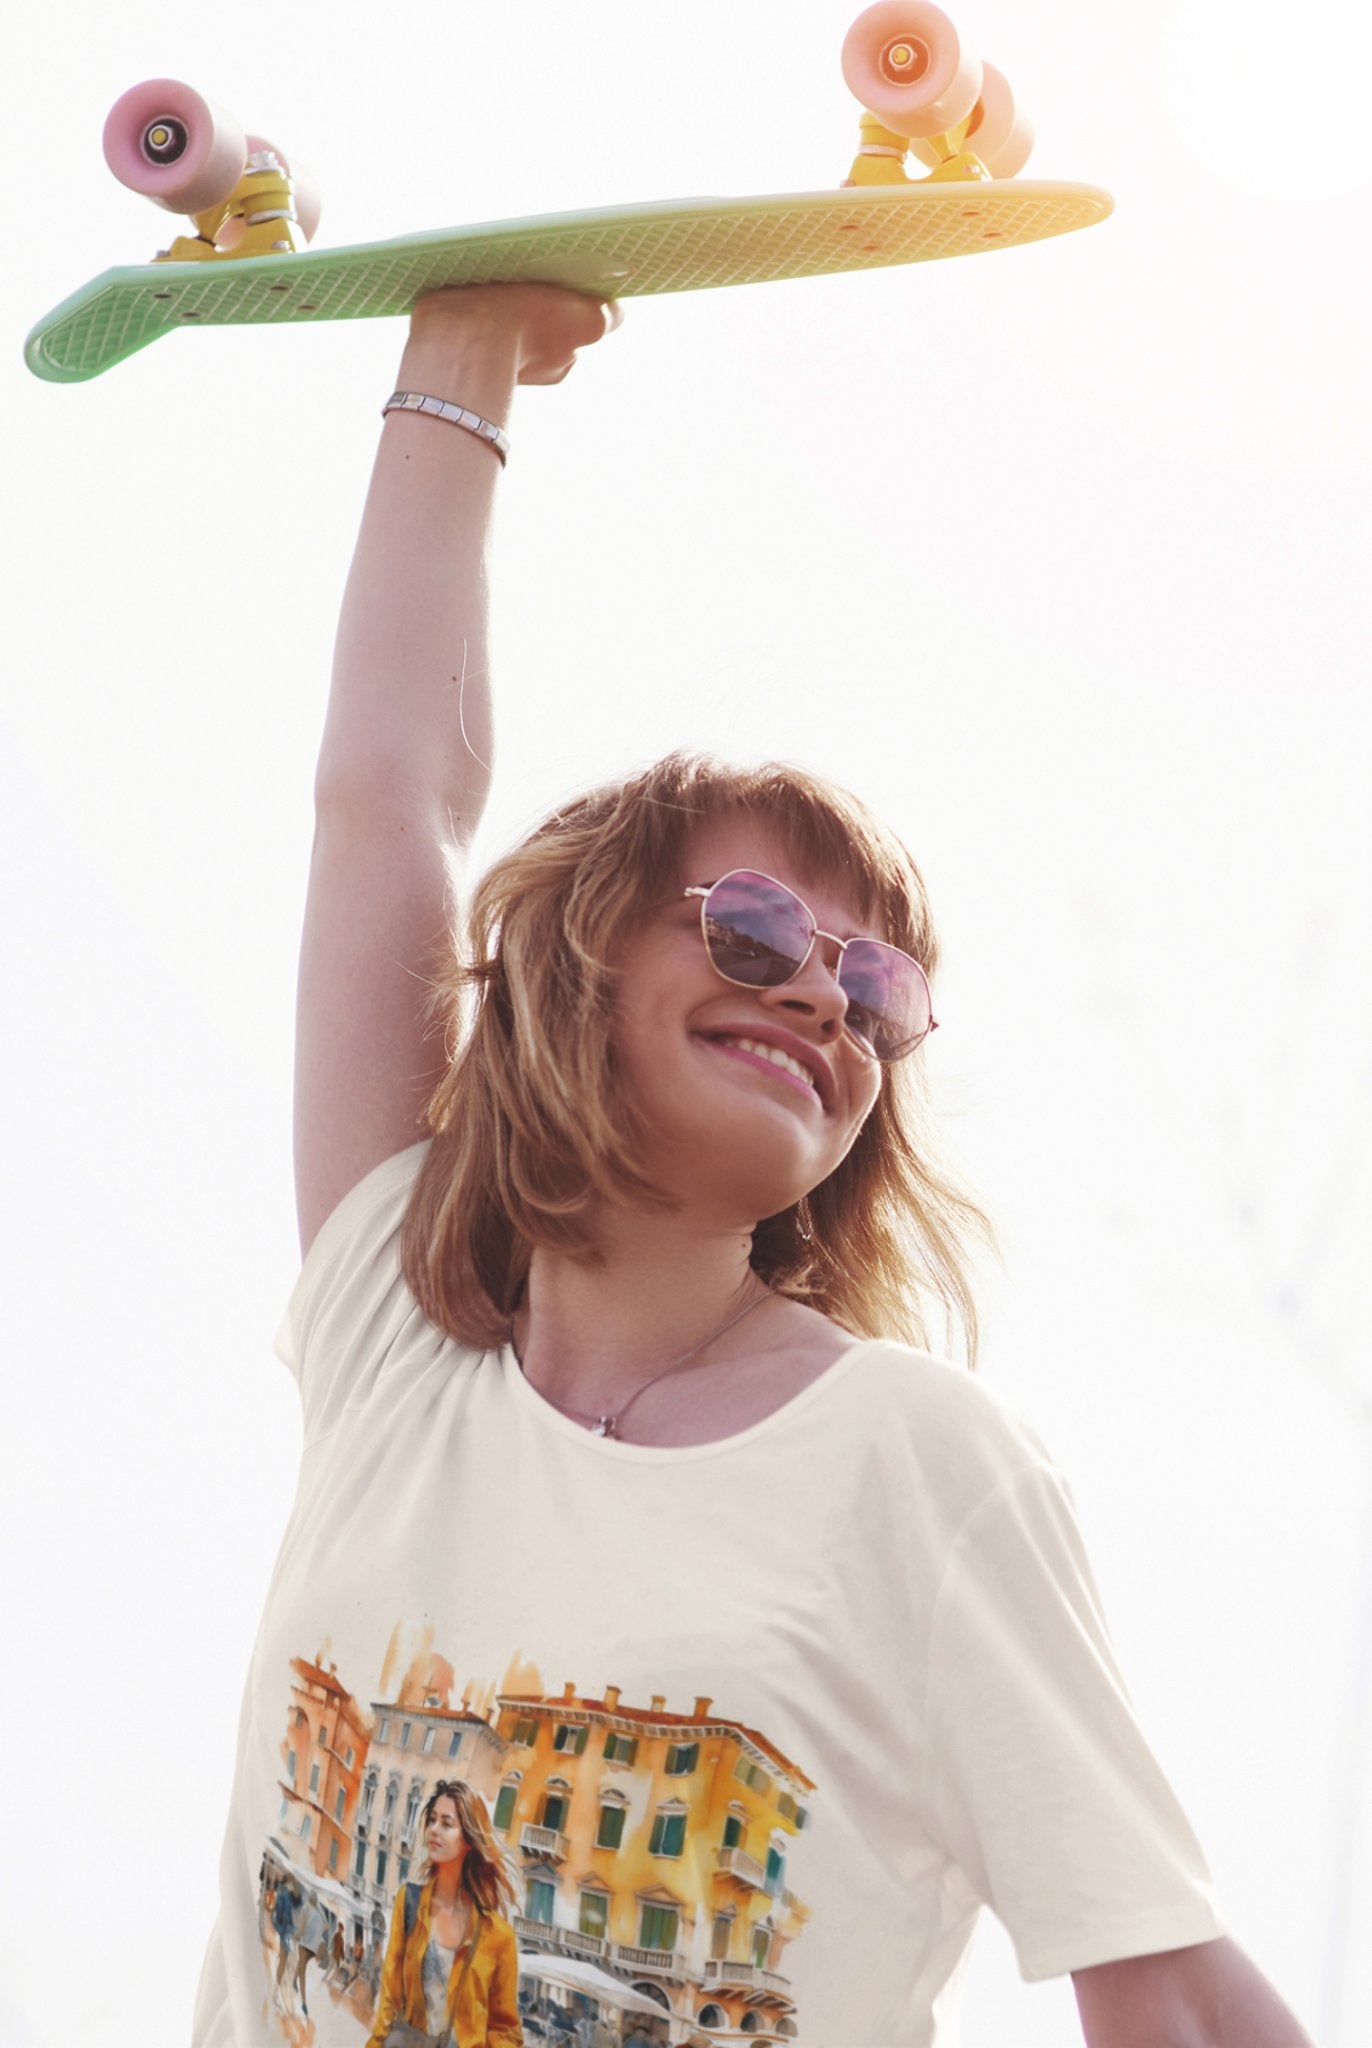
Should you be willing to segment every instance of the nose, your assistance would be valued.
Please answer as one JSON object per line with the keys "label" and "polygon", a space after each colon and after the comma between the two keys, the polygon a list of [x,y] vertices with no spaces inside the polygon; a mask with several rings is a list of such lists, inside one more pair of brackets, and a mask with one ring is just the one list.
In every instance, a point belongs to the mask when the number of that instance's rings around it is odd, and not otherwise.
{"label": "nose", "polygon": [[841,1036],[848,1004],[837,977],[842,952],[835,941],[817,935],[809,955],[799,973],[787,983],[757,991],[767,1008],[791,1014],[799,1021],[802,1016],[818,1027],[823,1042],[831,1043]]}

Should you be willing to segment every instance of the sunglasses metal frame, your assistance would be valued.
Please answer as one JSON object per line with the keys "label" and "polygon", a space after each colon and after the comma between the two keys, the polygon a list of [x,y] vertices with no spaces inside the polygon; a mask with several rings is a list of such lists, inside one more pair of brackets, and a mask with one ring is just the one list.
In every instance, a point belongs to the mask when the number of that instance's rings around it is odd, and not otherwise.
{"label": "sunglasses metal frame", "polygon": [[[925,1031],[885,1061],[874,1047],[844,1023],[848,1036],[868,1055],[883,1064],[894,1064],[916,1050],[939,1025],[932,1011],[932,995],[924,969],[911,955],[887,942],[864,937],[845,940],[820,928],[810,907],[786,884],[760,870],[740,868],[729,871],[709,885],[694,885],[683,890],[683,898],[701,898],[700,921],[702,938],[711,967],[729,985],[748,988],[788,986],[804,969],[819,939],[827,940],[839,949],[833,976],[842,990],[841,972],[844,955],[852,944],[872,945],[895,954],[915,969],[924,985],[931,1019]],[[706,923],[707,898],[722,884],[742,875],[754,876],[786,894],[803,913],[811,928],[810,940],[805,952],[790,975],[780,983],[758,984],[739,980],[720,969],[711,948]]]}

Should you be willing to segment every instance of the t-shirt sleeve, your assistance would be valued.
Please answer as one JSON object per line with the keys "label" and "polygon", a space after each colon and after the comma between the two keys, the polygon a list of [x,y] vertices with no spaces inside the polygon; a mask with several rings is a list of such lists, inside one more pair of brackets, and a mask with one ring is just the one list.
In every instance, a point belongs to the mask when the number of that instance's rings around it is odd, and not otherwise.
{"label": "t-shirt sleeve", "polygon": [[307,1444],[333,1426],[358,1374],[381,1359],[406,1323],[421,1312],[405,1284],[400,1259],[400,1237],[409,1200],[430,1141],[425,1140],[375,1167],[338,1202],[311,1243],[274,1340],[274,1350],[296,1378],[301,1396]]}
{"label": "t-shirt sleeve", "polygon": [[952,1547],[931,1620],[925,1800],[934,1835],[1011,1936],[1022,1977],[1031,1983],[1104,1962],[1202,1943],[1225,1933],[1199,1844],[1141,1731],[1118,1668],[1067,1486],[1049,1462],[1006,1478],[964,1525]]}

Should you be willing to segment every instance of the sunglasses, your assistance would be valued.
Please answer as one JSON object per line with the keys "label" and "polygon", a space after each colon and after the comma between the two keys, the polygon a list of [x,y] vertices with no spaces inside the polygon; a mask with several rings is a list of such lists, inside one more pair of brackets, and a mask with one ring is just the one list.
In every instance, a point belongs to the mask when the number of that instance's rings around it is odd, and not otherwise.
{"label": "sunglasses", "polygon": [[883,1063],[896,1062],[913,1051],[936,1026],[928,982],[918,962],[895,946],[864,937],[845,941],[820,930],[809,908],[786,886],[761,872],[733,870],[709,887],[690,887],[682,894],[701,899],[701,930],[711,963],[724,980],[749,988],[784,986],[803,970],[817,939],[827,939],[839,948],[837,980],[847,1000],[845,1028],[863,1050]]}

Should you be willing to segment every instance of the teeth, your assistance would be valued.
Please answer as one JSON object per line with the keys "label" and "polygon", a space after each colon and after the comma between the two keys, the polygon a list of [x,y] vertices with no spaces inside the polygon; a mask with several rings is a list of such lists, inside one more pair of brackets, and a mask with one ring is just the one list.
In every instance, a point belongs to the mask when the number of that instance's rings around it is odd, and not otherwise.
{"label": "teeth", "polygon": [[813,1075],[807,1067],[780,1048],[766,1043],[742,1037],[723,1037],[718,1042],[735,1046],[764,1058],[800,1079],[813,1088],[815,1084]]}

